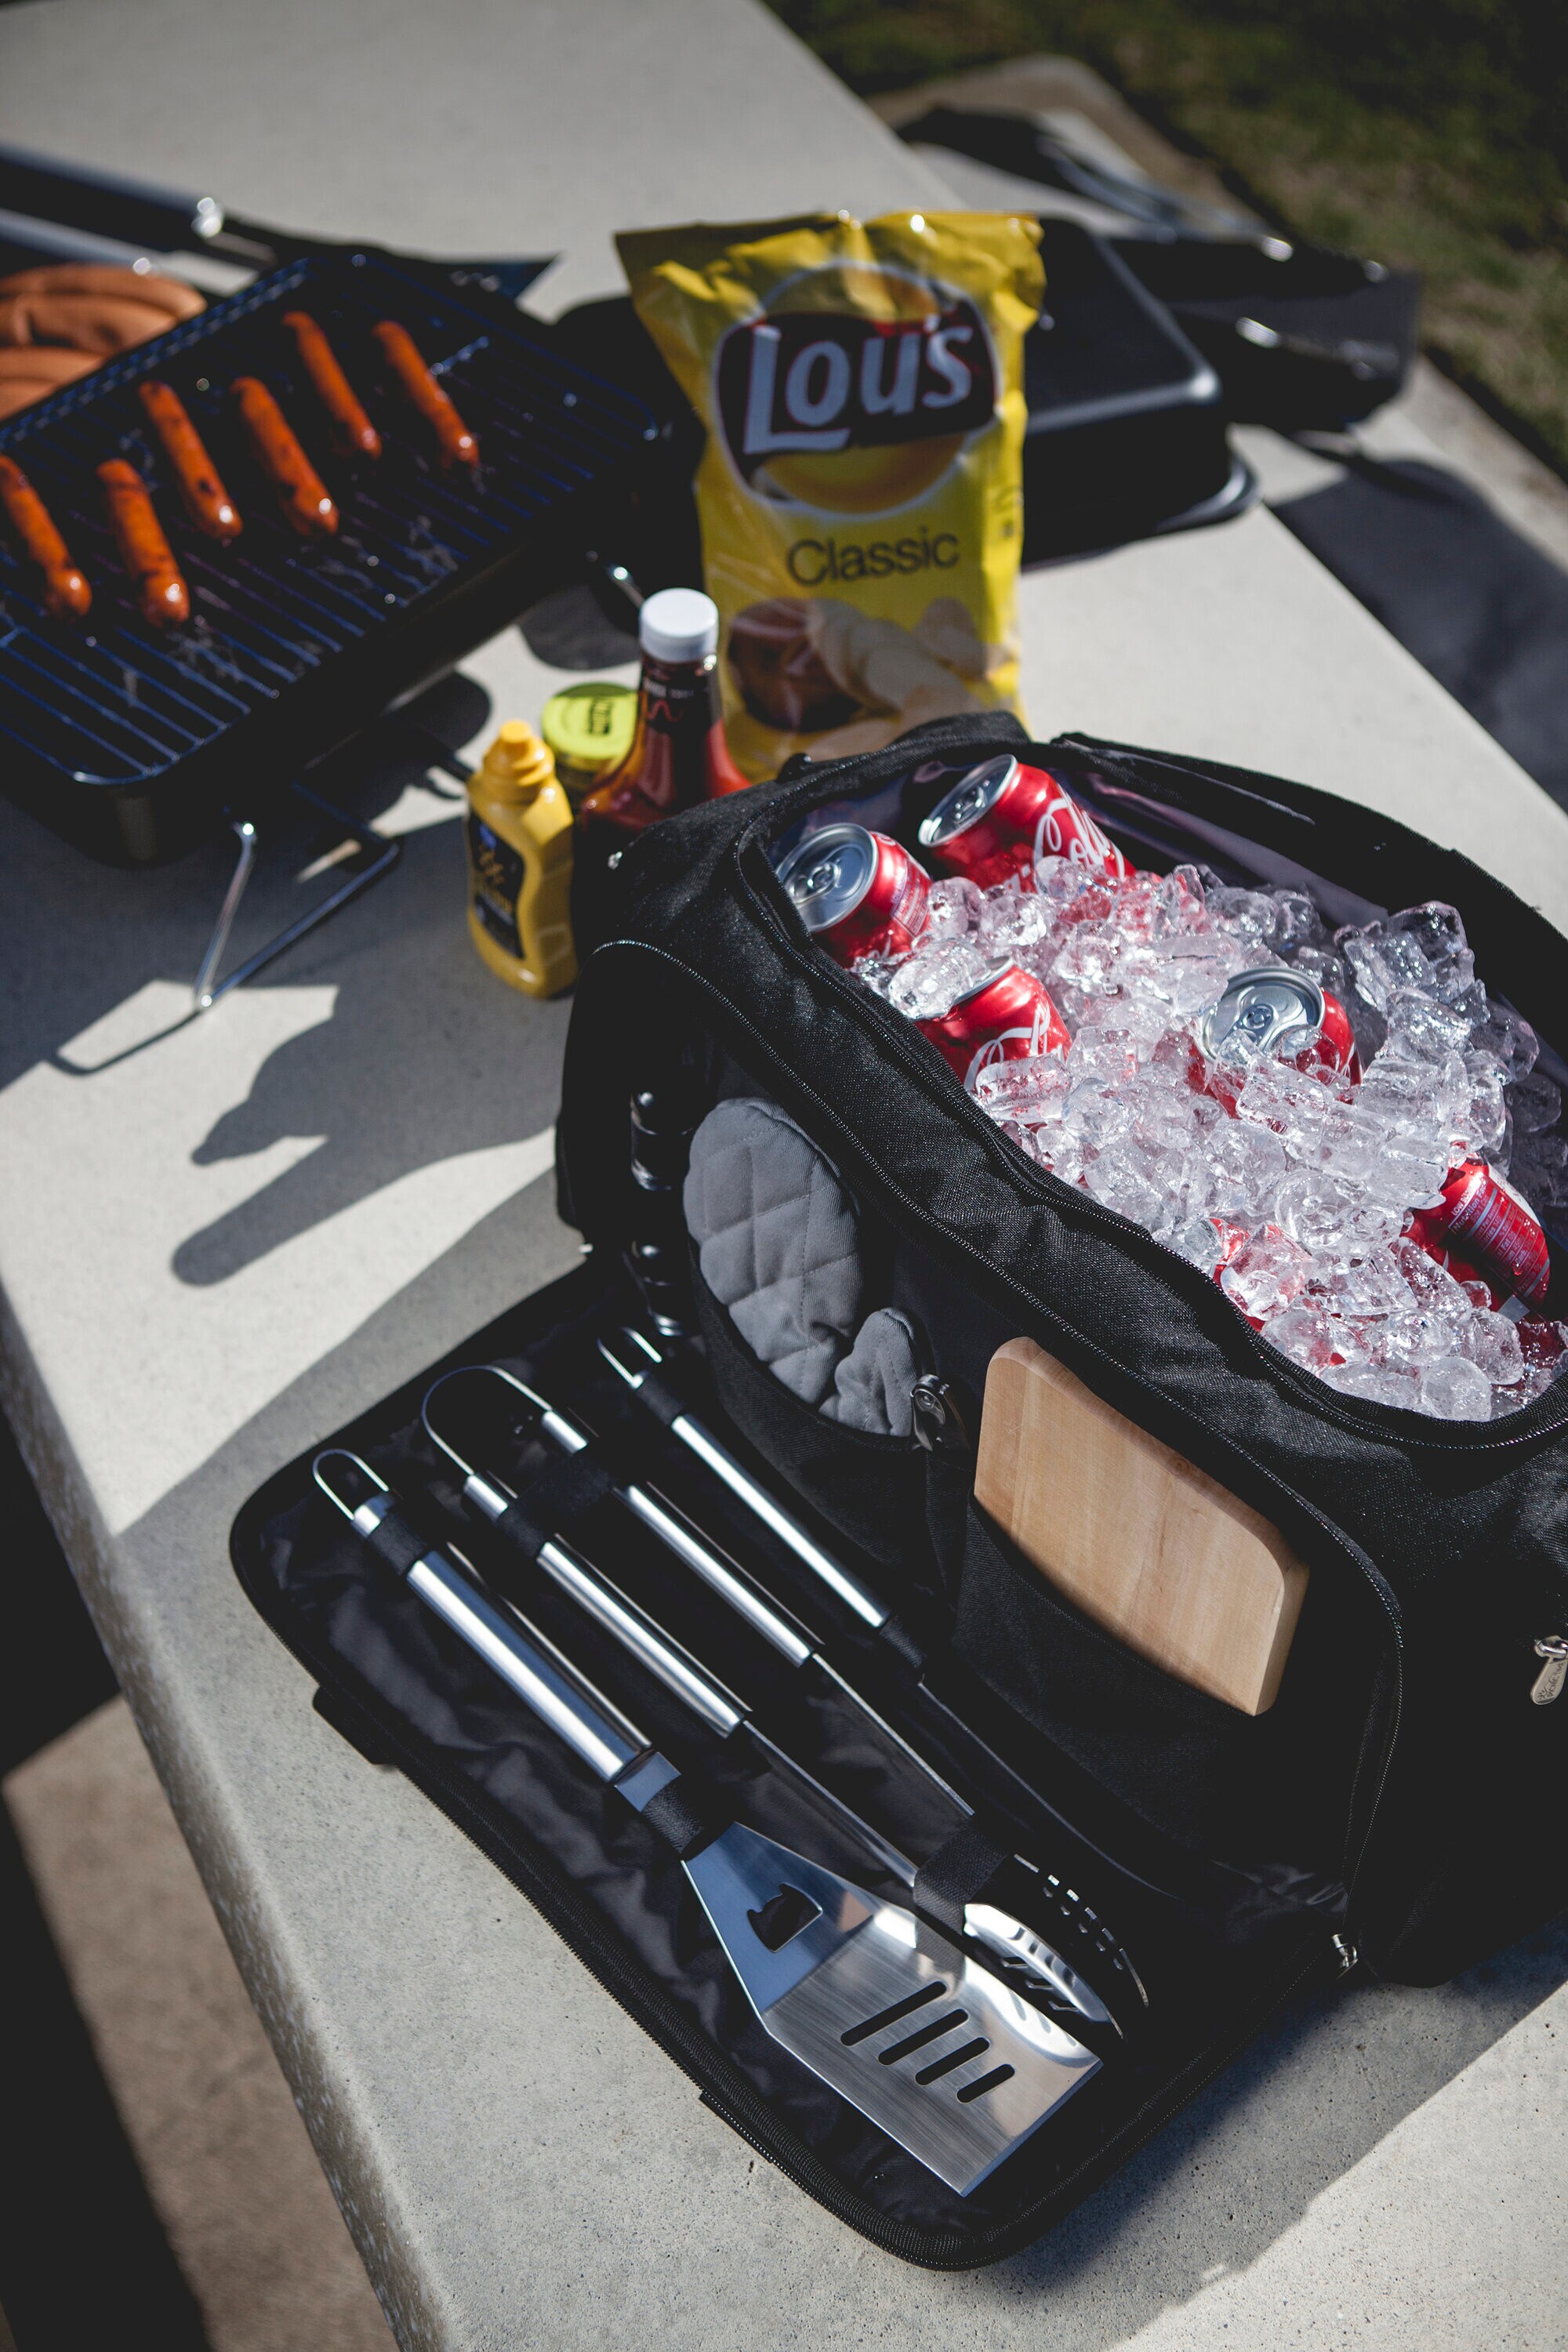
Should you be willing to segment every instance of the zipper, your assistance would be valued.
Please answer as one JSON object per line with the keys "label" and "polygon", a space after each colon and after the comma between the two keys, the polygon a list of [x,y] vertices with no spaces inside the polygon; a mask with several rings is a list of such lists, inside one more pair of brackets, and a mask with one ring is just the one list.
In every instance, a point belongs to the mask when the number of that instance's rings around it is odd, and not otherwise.
{"label": "zipper", "polygon": [[1544,1662],[1534,1678],[1530,1694],[1531,1702],[1538,1707],[1553,1704],[1560,1696],[1568,1679],[1568,1635],[1559,1633],[1535,1639],[1533,1645],[1534,1654]]}

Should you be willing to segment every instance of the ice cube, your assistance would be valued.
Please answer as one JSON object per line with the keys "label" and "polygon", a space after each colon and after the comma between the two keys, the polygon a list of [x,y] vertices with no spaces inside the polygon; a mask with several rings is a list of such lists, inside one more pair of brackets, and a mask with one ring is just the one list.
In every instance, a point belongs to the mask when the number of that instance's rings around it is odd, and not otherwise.
{"label": "ice cube", "polygon": [[1113,1089],[1092,1078],[1073,1084],[1063,1105],[1063,1125],[1086,1150],[1099,1150],[1128,1131],[1131,1123],[1131,1108]]}
{"label": "ice cube", "polygon": [[926,903],[931,940],[962,940],[975,936],[981,929],[983,898],[977,885],[964,877],[949,877],[933,882]]}
{"label": "ice cube", "polygon": [[1486,1055],[1472,1052],[1463,1056],[1470,1084],[1469,1102],[1456,1124],[1455,1142],[1466,1156],[1485,1158],[1499,1172],[1507,1173],[1510,1124],[1509,1107],[1500,1069]]}
{"label": "ice cube", "polygon": [[1063,856],[1047,856],[1037,861],[1035,871],[1036,891],[1056,914],[1059,914],[1094,887],[1099,896],[1104,898],[1103,890],[1095,886],[1088,869]]}
{"label": "ice cube", "polygon": [[1272,1212],[1273,1199],[1287,1172],[1288,1163],[1282,1142],[1270,1131],[1227,1119],[1212,1134],[1209,1154],[1215,1213],[1247,1224],[1258,1223]]}
{"label": "ice cube", "polygon": [[1361,1402],[1381,1403],[1413,1410],[1420,1410],[1417,1377],[1412,1370],[1378,1367],[1363,1361],[1348,1361],[1342,1365],[1330,1364],[1322,1369],[1319,1377],[1336,1390]]}
{"label": "ice cube", "polygon": [[1472,1032],[1472,1045],[1496,1061],[1506,1081],[1522,1077],[1533,1069],[1539,1055],[1539,1041],[1531,1024],[1509,1006],[1495,999],[1489,999],[1487,1014]]}
{"label": "ice cube", "polygon": [[889,1000],[898,1011],[912,1021],[939,1017],[950,1010],[956,998],[984,978],[990,961],[970,940],[942,940],[922,948],[902,964],[889,988]]}
{"label": "ice cube", "polygon": [[1221,1271],[1221,1286],[1245,1314],[1266,1321],[1289,1306],[1303,1290],[1313,1263],[1310,1253],[1282,1233],[1272,1237],[1254,1236]]}
{"label": "ice cube", "polygon": [[1468,1043],[1473,1024],[1467,1014],[1446,1004],[1441,998],[1427,990],[1402,988],[1395,991],[1387,1008],[1388,1032],[1384,1053],[1409,1061],[1442,1062],[1449,1052],[1462,1052]]}
{"label": "ice cube", "polygon": [[1350,985],[1343,961],[1327,946],[1307,944],[1292,949],[1280,959],[1315,980],[1321,987],[1344,1003]]}
{"label": "ice cube", "polygon": [[1429,902],[1393,915],[1386,927],[1387,939],[1405,938],[1413,941],[1426,961],[1430,974],[1429,985],[1439,995],[1451,1001],[1462,994],[1474,982],[1474,959],[1468,943],[1462,921],[1456,908],[1440,902]]}
{"label": "ice cube", "polygon": [[1467,1332],[1474,1318],[1474,1309],[1460,1283],[1413,1240],[1402,1237],[1392,1245],[1391,1255],[1402,1278],[1422,1312],[1436,1319],[1457,1337]]}
{"label": "ice cube", "polygon": [[1486,1420],[1491,1416],[1492,1385],[1483,1371],[1475,1364],[1459,1356],[1449,1356],[1422,1368],[1418,1409],[1435,1417],[1454,1420]]}
{"label": "ice cube", "polygon": [[1508,1089],[1508,1098],[1516,1135],[1531,1135],[1555,1127],[1562,1117],[1563,1098],[1560,1089],[1541,1072],[1513,1079]]}
{"label": "ice cube", "polygon": [[1292,1157],[1302,1158],[1314,1153],[1321,1139],[1331,1097],[1324,1081],[1309,1073],[1303,1074],[1280,1062],[1267,1058],[1250,1069],[1236,1103],[1238,1119],[1267,1129],[1278,1135]]}
{"label": "ice cube", "polygon": [[1138,1062],[1135,1042],[1126,1029],[1088,1022],[1079,1027],[1069,1046],[1067,1062],[1074,1082],[1093,1081],[1104,1086],[1116,1086],[1136,1076]]}
{"label": "ice cube", "polygon": [[990,957],[1024,958],[1045,942],[1053,929],[1054,919],[1050,906],[1033,891],[1026,892],[1014,884],[986,892],[981,902],[979,933],[981,943]]}
{"label": "ice cube", "polygon": [[1222,1242],[1212,1217],[1201,1213],[1184,1224],[1171,1228],[1166,1236],[1167,1245],[1189,1262],[1200,1267],[1205,1274],[1212,1276],[1220,1260]]}
{"label": "ice cube", "polygon": [[[1521,1344],[1515,1326],[1509,1318],[1488,1307],[1474,1313],[1470,1325],[1459,1334],[1459,1351],[1479,1367],[1494,1387],[1510,1387],[1523,1379],[1526,1368]],[[1468,1293],[1473,1286],[1464,1286]]]}
{"label": "ice cube", "polygon": [[1152,938],[1159,940],[1201,933],[1208,928],[1205,887],[1197,868],[1190,865],[1178,866],[1163,877],[1155,895],[1152,919]]}
{"label": "ice cube", "polygon": [[1313,1371],[1321,1371],[1338,1358],[1343,1361],[1342,1336],[1336,1321],[1317,1300],[1301,1298],[1265,1322],[1264,1337],[1293,1361]]}
{"label": "ice cube", "polygon": [[1260,946],[1273,938],[1278,912],[1274,901],[1263,893],[1221,884],[1206,892],[1206,911],[1212,925],[1236,938]]}
{"label": "ice cube", "polygon": [[992,1064],[979,1070],[975,1083],[976,1097],[991,1118],[1027,1126],[1058,1122],[1071,1082],[1062,1056],[1055,1055],[1026,1057]]}
{"label": "ice cube", "polygon": [[1303,950],[1328,950],[1331,936],[1315,904],[1304,891],[1288,887],[1275,887],[1269,894],[1277,909],[1271,941],[1275,952],[1280,961],[1299,964],[1298,959]]}
{"label": "ice cube", "polygon": [[1391,1044],[1367,1071],[1357,1098],[1360,1108],[1378,1111],[1394,1127],[1451,1138],[1468,1108],[1471,1093],[1470,1075],[1459,1054],[1448,1051],[1438,1060],[1412,1059],[1395,1052]]}
{"label": "ice cube", "polygon": [[1275,1214],[1287,1234],[1312,1252],[1316,1258],[1345,1259],[1394,1238],[1398,1230],[1399,1213],[1365,1202],[1355,1191],[1320,1169],[1298,1168],[1278,1188]]}
{"label": "ice cube", "polygon": [[1119,935],[1101,923],[1085,923],[1071,928],[1052,959],[1046,976],[1047,987],[1058,982],[1089,996],[1102,993],[1124,944]]}
{"label": "ice cube", "polygon": [[1430,985],[1431,971],[1418,939],[1407,932],[1392,930],[1379,922],[1362,928],[1349,927],[1336,935],[1335,945],[1353,974],[1358,990],[1378,1012],[1386,1016],[1393,995],[1403,987],[1421,988]]}
{"label": "ice cube", "polygon": [[1106,1205],[1152,1230],[1162,1220],[1167,1205],[1167,1193],[1147,1171],[1136,1149],[1121,1139],[1102,1150],[1086,1177],[1089,1190]]}

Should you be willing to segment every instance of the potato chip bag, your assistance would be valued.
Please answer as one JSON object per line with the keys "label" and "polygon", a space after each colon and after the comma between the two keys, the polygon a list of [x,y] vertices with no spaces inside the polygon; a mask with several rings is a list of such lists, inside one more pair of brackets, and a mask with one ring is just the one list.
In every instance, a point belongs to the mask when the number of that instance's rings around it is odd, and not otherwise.
{"label": "potato chip bag", "polygon": [[1023,338],[1039,312],[1044,289],[1036,222],[1003,214],[905,214],[861,222],[841,214],[732,227],[700,226],[623,235],[616,241],[638,314],[709,432],[696,479],[708,592],[719,604],[726,727],[732,756],[752,780],[771,776],[793,752],[825,760],[878,747],[924,719],[1016,702],[1016,588],[1022,537]]}

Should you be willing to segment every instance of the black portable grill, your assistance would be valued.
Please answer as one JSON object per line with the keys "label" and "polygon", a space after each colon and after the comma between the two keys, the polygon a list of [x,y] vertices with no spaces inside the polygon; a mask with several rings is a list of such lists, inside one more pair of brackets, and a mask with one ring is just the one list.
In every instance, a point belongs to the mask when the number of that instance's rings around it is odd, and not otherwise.
{"label": "black portable grill", "polygon": [[[0,788],[74,845],[111,864],[151,865],[178,856],[499,629],[558,578],[573,547],[586,542],[603,494],[625,488],[658,429],[641,403],[558,355],[549,331],[480,291],[371,249],[300,257],[7,421],[0,438],[47,504],[94,593],[85,624],[58,623],[43,612],[40,582],[8,533],[0,533]],[[147,481],[192,595],[191,623],[163,631],[145,624],[104,518],[95,467],[112,457],[126,457]],[[304,542],[293,531],[239,430],[229,387],[243,373],[267,382],[340,506],[338,534]],[[224,548],[190,526],[136,387],[153,375],[172,384],[186,405],[244,519],[243,535]],[[280,317],[297,306],[319,320],[384,438],[380,460],[349,465],[332,454],[328,425]],[[383,318],[403,323],[479,439],[479,468],[442,470],[427,427],[392,381],[371,329]]]}

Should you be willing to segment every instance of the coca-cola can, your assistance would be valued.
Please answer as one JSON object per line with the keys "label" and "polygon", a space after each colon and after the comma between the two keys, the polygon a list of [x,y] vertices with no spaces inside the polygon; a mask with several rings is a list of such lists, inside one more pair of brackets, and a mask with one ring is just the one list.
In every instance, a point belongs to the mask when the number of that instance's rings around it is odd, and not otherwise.
{"label": "coca-cola can", "polygon": [[849,822],[821,828],[797,845],[777,867],[778,877],[818,943],[847,968],[868,955],[891,958],[907,957],[927,927],[930,878],[921,866],[895,839]]}
{"label": "coca-cola can", "polygon": [[1349,1020],[1342,1003],[1309,975],[1281,965],[1256,967],[1234,975],[1217,1002],[1203,1017],[1195,1031],[1199,1056],[1194,1066],[1194,1083],[1233,1112],[1247,1065],[1272,1055],[1305,1074],[1317,1067],[1345,1074],[1353,1084],[1363,1076]]}
{"label": "coca-cola can", "polygon": [[1529,1305],[1538,1305],[1548,1291],[1552,1272],[1548,1242],[1539,1219],[1522,1196],[1482,1160],[1466,1160],[1450,1170],[1436,1205],[1411,1211],[1405,1233],[1461,1281],[1479,1279],[1497,1297],[1514,1297]]}
{"label": "coca-cola can", "polygon": [[937,1047],[965,1087],[972,1090],[981,1070],[997,1062],[1066,1052],[1071,1040],[1056,1005],[1038,979],[1012,961],[1002,961],[956,1000],[944,1014],[920,1020],[915,1026]]}
{"label": "coca-cola can", "polygon": [[1133,871],[1090,814],[1070,797],[1058,777],[1005,754],[982,762],[966,772],[936,803],[919,827],[919,841],[945,873],[964,877],[984,889],[1016,877],[1026,890],[1036,887],[1036,865],[1044,858],[1063,857],[1092,874],[1121,880]]}

